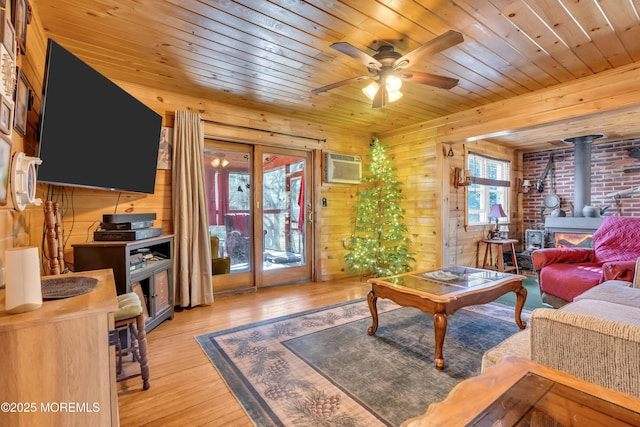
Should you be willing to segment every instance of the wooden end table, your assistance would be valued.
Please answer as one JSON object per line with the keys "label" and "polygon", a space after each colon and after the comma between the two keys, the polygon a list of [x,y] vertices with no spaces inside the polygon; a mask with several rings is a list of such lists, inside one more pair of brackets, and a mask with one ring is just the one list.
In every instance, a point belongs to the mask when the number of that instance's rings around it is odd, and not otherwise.
{"label": "wooden end table", "polygon": [[[482,268],[485,269],[496,269],[499,271],[515,271],[516,274],[519,274],[519,268],[516,255],[515,245],[519,240],[511,239],[485,239],[480,242],[485,244],[485,250]],[[513,265],[505,267],[504,262],[504,254],[503,249],[504,245],[509,245],[511,249],[512,259]],[[492,263],[493,258],[492,247],[495,246],[497,251],[496,258],[497,256],[497,267],[488,266],[487,259]]]}
{"label": "wooden end table", "polygon": [[640,399],[587,382],[563,372],[536,363],[530,360],[512,356],[504,356],[499,363],[481,375],[463,381],[453,388],[446,399],[438,403],[431,404],[423,415],[405,421],[401,427],[411,427],[504,426],[553,425],[574,426],[640,426]]}
{"label": "wooden end table", "polygon": [[463,307],[488,303],[509,292],[516,292],[515,322],[523,330],[527,325],[521,318],[522,309],[526,300],[527,290],[522,285],[525,276],[489,270],[460,266],[451,266],[422,272],[411,272],[389,277],[369,279],[372,288],[368,295],[368,304],[373,321],[368,330],[369,335],[374,335],[378,327],[377,298],[388,298],[400,305],[417,308],[426,313],[433,315],[435,339],[435,365],[437,369],[444,369],[443,346],[447,324],[447,317]]}

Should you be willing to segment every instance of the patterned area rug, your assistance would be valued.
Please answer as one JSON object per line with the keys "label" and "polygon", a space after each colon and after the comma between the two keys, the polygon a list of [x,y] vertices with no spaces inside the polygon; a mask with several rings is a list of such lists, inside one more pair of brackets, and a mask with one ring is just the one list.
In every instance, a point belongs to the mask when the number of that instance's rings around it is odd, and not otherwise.
{"label": "patterned area rug", "polygon": [[[442,400],[458,382],[480,373],[481,356],[485,351],[520,329],[515,325],[513,307],[495,303],[462,309],[449,317],[443,351],[445,362],[444,370],[438,371],[434,365],[433,317],[413,308],[402,308],[388,300],[378,299],[379,327],[374,337],[367,334],[367,327],[371,325],[371,317],[366,300],[361,299],[267,321],[198,336],[197,341],[250,417],[257,426],[397,426],[407,419],[424,413],[430,403]],[[528,321],[528,312],[523,312],[523,319]]]}

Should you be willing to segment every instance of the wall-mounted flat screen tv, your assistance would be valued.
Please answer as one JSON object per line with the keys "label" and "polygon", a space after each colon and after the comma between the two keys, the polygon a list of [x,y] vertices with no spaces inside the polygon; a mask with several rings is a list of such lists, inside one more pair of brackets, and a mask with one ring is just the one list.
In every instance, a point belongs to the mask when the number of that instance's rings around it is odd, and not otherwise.
{"label": "wall-mounted flat screen tv", "polygon": [[61,185],[153,194],[155,185],[157,161],[162,121],[162,117],[50,38],[48,44],[40,116],[39,139],[39,156],[42,162],[37,171],[37,182]]}

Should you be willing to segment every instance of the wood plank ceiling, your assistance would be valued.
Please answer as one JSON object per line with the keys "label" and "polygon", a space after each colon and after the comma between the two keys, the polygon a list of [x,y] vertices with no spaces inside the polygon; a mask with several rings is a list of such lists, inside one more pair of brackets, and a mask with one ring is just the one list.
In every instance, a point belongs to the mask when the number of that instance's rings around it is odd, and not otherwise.
{"label": "wood plank ceiling", "polygon": [[[459,112],[571,81],[640,60],[640,0],[227,0],[30,0],[48,35],[111,79],[161,88],[312,122],[348,128],[366,129],[377,133]],[[343,80],[368,74],[366,65],[330,47],[331,43],[346,42],[372,56],[379,45],[392,44],[397,52],[405,54],[451,29],[463,33],[463,43],[422,58],[409,69],[459,79],[458,85],[448,90],[405,81],[401,100],[375,110],[360,90],[369,82],[360,81],[316,95],[311,90]],[[575,135],[555,134],[553,128],[522,134],[513,133],[494,140],[527,151],[552,147],[558,139]],[[603,119],[611,126],[600,130],[616,140],[640,137],[640,122],[631,126],[628,111]]]}

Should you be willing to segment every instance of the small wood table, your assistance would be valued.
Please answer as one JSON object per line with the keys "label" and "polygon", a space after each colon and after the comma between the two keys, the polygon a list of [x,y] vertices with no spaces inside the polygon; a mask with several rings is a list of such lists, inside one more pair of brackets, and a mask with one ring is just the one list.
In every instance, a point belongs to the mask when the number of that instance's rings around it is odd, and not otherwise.
{"label": "small wood table", "polygon": [[[496,269],[501,272],[508,271],[515,271],[516,274],[519,274],[519,269],[514,245],[519,242],[518,240],[510,239],[485,239],[480,242],[485,244],[485,251],[482,269]],[[510,245],[512,257],[513,266],[504,266],[503,249],[504,245]],[[497,269],[487,264],[487,260],[492,261],[493,257],[492,250],[492,246],[496,246],[497,252]]]}
{"label": "small wood table", "polygon": [[546,367],[529,360],[512,356],[504,356],[499,363],[483,374],[463,381],[453,388],[446,399],[438,403],[431,404],[423,415],[405,421],[401,427],[470,426],[518,426],[541,425],[584,426],[640,426],[640,399],[587,382],[563,372]]}
{"label": "small wood table", "polygon": [[514,291],[517,297],[515,311],[515,323],[523,330],[527,325],[521,318],[521,313],[526,299],[527,291],[522,285],[525,276],[461,266],[451,266],[439,269],[420,272],[411,272],[390,277],[369,279],[372,288],[368,295],[368,304],[372,315],[373,323],[368,329],[369,335],[374,335],[378,327],[377,298],[387,298],[402,306],[415,307],[426,313],[432,314],[434,318],[435,348],[435,365],[437,369],[444,369],[443,346],[447,323],[447,317],[463,307],[491,302],[508,292]]}

